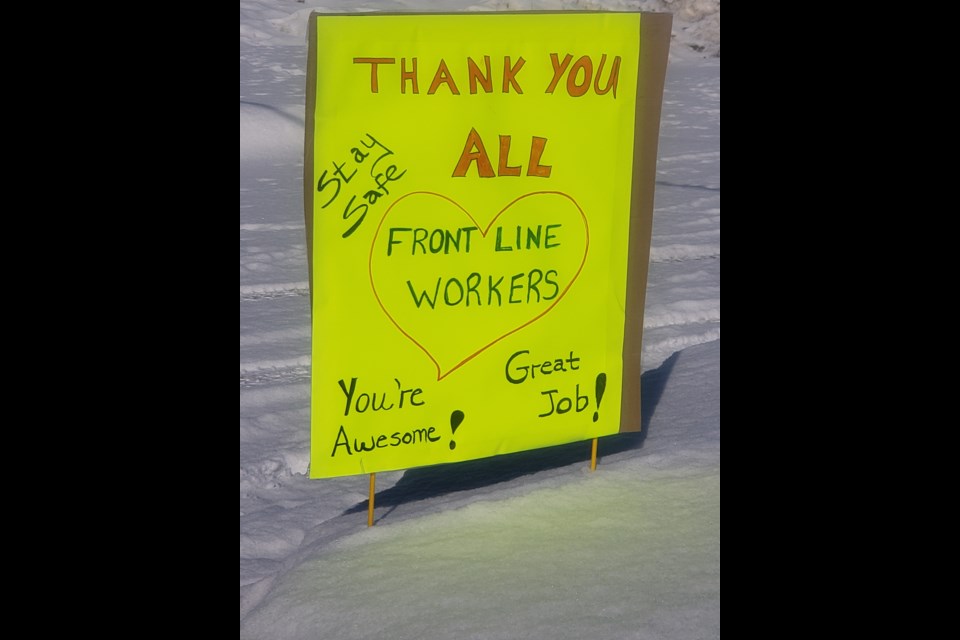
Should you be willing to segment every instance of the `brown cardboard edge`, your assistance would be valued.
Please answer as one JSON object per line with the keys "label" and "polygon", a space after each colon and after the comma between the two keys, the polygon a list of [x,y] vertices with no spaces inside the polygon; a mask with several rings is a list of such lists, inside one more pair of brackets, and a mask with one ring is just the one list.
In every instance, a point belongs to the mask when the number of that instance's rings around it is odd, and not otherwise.
{"label": "brown cardboard edge", "polygon": [[672,14],[642,12],[640,22],[640,48],[638,70],[633,167],[624,332],[620,433],[636,432],[642,429],[640,388],[643,323],[653,219],[654,195],[662,98],[671,38]]}
{"label": "brown cardboard edge", "polygon": [[316,17],[323,14],[315,11],[310,14],[308,21],[308,54],[306,74],[305,128],[304,140],[303,197],[309,284],[311,316],[313,308],[313,269],[312,264],[313,242],[313,203],[314,143],[315,114],[317,79],[317,48]]}

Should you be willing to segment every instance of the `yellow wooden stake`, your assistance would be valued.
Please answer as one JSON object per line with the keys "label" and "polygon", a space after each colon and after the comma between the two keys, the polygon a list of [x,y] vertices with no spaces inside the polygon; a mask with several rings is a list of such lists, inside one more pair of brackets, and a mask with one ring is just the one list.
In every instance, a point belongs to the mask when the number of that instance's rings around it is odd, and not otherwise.
{"label": "yellow wooden stake", "polygon": [[598,439],[594,438],[592,442],[591,460],[590,467],[590,471],[596,471],[597,457]]}
{"label": "yellow wooden stake", "polygon": [[371,473],[370,476],[369,491],[368,514],[368,527],[374,526],[374,504],[375,482],[375,473]]}

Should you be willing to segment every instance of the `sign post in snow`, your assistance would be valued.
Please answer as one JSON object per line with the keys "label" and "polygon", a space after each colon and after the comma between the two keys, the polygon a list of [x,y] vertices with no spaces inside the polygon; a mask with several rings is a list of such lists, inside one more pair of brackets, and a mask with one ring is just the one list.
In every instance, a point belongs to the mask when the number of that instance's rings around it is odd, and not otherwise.
{"label": "sign post in snow", "polygon": [[305,203],[312,299],[311,478],[332,477],[460,461],[572,442],[640,428],[640,359],[660,109],[671,23],[669,14],[591,12],[312,15],[310,19],[305,159]]}

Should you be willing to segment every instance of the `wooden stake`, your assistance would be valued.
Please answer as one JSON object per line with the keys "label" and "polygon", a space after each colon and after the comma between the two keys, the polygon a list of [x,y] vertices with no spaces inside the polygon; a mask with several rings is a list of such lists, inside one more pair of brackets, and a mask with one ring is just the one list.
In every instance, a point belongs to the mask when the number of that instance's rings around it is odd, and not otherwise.
{"label": "wooden stake", "polygon": [[368,527],[374,526],[374,504],[375,482],[375,473],[371,473],[370,476],[368,510]]}
{"label": "wooden stake", "polygon": [[598,439],[594,437],[592,444],[590,470],[595,472],[597,463],[597,457]]}

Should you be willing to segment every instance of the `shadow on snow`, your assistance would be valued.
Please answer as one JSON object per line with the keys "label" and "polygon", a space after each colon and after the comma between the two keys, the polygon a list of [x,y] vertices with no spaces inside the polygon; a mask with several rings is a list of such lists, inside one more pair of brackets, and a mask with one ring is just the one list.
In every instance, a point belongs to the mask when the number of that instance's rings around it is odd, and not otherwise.
{"label": "shadow on snow", "polygon": [[[591,445],[589,440],[463,462],[408,469],[395,485],[376,494],[375,507],[392,507],[376,519],[378,523],[399,505],[462,491],[472,490],[505,482],[523,476],[563,467],[580,462],[589,463]],[[598,447],[598,459],[625,451],[640,448],[647,436],[651,419],[680,352],[674,353],[657,368],[643,373],[641,377],[641,431],[600,437]],[[368,500],[349,508],[345,513],[356,513],[368,510]]]}

